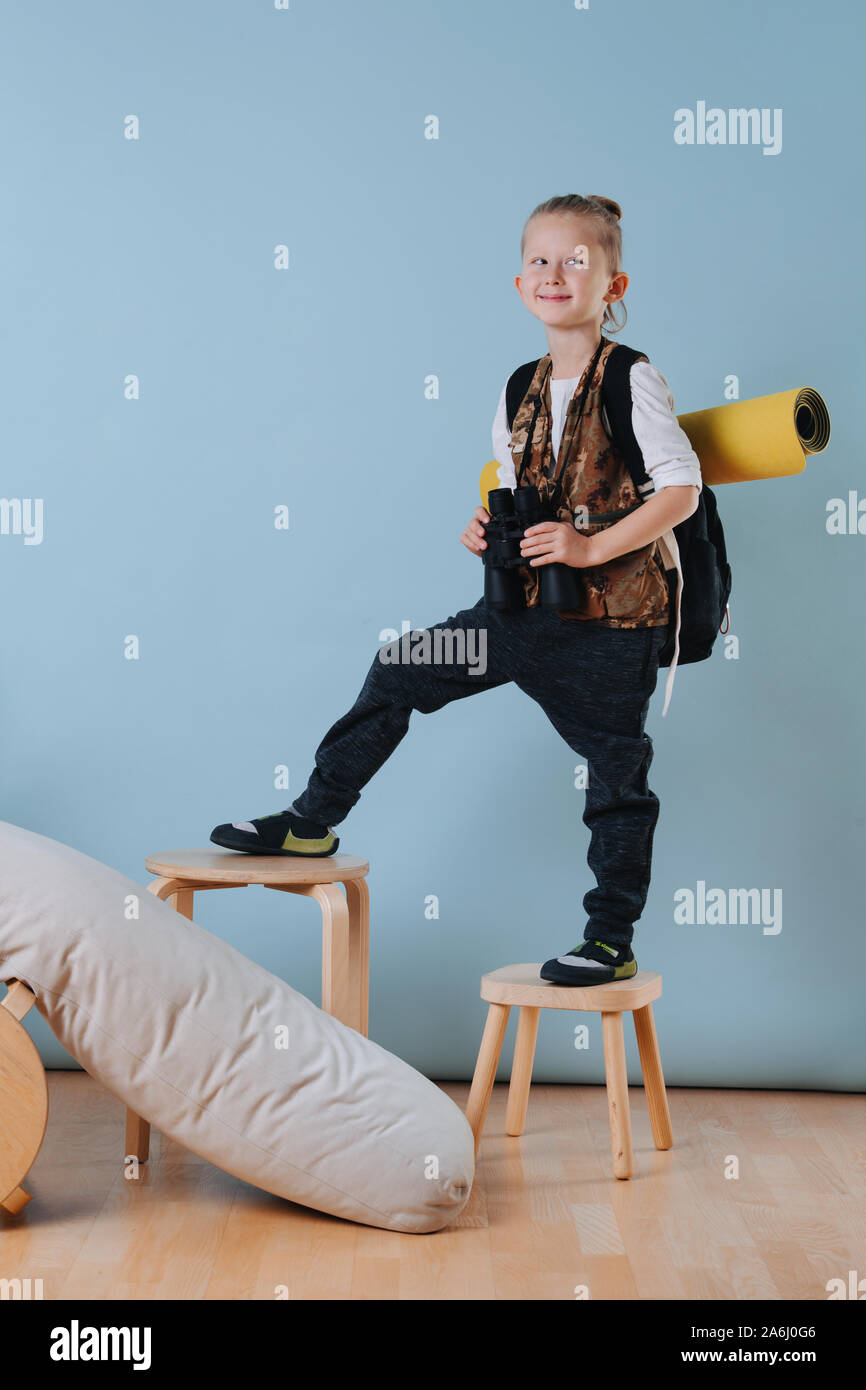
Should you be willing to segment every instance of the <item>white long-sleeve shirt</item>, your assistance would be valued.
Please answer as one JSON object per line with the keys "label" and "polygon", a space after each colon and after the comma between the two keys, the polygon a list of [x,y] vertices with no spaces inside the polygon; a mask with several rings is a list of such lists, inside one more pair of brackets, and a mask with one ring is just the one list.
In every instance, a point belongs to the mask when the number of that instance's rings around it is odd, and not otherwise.
{"label": "white long-sleeve shirt", "polygon": [[[646,487],[645,496],[668,486],[695,484],[701,489],[702,483],[699,461],[676,417],[673,396],[664,375],[651,363],[637,360],[631,367],[632,425],[652,486]],[[683,576],[679,551],[674,532],[671,528],[659,537],[665,568],[676,568],[678,574],[674,654],[667,676],[662,716],[666,715],[671,697],[679,654]],[[499,465],[497,476],[501,486],[515,489],[517,480],[510,447],[511,433],[507,423],[506,390],[503,386],[492,430],[494,456]],[[552,450],[557,457],[568,406],[580,377],[550,380]],[[606,410],[602,406],[602,423],[609,437],[611,433]]]}

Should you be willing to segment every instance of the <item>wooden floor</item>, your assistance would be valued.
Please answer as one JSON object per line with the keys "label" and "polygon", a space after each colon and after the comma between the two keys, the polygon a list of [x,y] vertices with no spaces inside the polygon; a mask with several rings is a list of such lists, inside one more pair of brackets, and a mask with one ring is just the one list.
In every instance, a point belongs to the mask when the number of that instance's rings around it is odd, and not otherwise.
{"label": "wooden floor", "polygon": [[[83,1072],[49,1072],[50,1108],[47,1138],[26,1184],[34,1199],[17,1219],[0,1212],[0,1277],[42,1279],[44,1299],[192,1299],[272,1300],[283,1285],[291,1299],[464,1300],[570,1300],[583,1284],[593,1299],[827,1300],[826,1280],[866,1272],[866,1145],[862,1096],[819,1092],[728,1091],[668,1088],[675,1144],[667,1153],[654,1150],[642,1088],[630,1088],[636,1173],[629,1182],[613,1179],[604,1087],[533,1085],[525,1134],[517,1140],[504,1136],[505,1087],[494,1089],[471,1200],[455,1227],[429,1235],[395,1234],[326,1217],[258,1191],[155,1134],[151,1160],[136,1182],[122,1176],[124,1107]],[[467,1100],[467,1082],[442,1087],[463,1108]],[[726,1178],[733,1156],[739,1161],[739,1178]]]}

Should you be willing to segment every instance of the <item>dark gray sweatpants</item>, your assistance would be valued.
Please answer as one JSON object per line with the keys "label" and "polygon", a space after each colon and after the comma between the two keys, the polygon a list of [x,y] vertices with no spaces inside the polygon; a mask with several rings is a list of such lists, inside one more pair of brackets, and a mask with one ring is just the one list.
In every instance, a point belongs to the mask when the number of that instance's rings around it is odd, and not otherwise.
{"label": "dark gray sweatpants", "polygon": [[[658,654],[667,634],[667,627],[611,628],[591,621],[559,619],[555,611],[537,607],[508,612],[488,611],[481,600],[429,629],[431,654],[440,659],[416,664],[409,659],[419,636],[416,630],[378,649],[354,706],[329,729],[318,749],[308,787],[293,803],[299,814],[329,826],[338,825],[359,799],[361,790],[388,758],[408,731],[412,710],[430,714],[450,702],[512,681],[539,705],[568,744],[589,766],[583,819],[591,833],[587,859],[598,884],[582,900],[588,918],[583,937],[603,939],[618,946],[631,944],[634,924],[644,909],[650,881],[652,844],[660,803],[646,781],[654,748],[643,728],[658,674]],[[437,629],[455,634],[441,639],[438,652],[434,639]],[[484,630],[486,669],[482,670],[480,629]],[[402,661],[383,662],[382,657],[400,654]],[[454,660],[465,644],[464,660]]]}

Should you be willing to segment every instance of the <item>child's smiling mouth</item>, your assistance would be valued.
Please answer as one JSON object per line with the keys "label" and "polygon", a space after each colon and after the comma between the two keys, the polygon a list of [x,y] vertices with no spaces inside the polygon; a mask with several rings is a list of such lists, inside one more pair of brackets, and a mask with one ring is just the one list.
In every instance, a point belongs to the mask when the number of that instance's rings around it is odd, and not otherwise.
{"label": "child's smiling mouth", "polygon": [[540,294],[536,296],[541,299],[553,302],[561,302],[572,297],[569,295],[562,294],[560,295],[550,295]]}

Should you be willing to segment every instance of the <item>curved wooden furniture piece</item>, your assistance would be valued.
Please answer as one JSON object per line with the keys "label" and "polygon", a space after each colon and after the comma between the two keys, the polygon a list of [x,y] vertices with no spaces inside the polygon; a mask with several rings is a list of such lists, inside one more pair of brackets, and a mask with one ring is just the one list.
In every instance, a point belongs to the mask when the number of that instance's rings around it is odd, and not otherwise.
{"label": "curved wooden furniture piece", "polygon": [[5,997],[0,1004],[0,1207],[12,1215],[21,1211],[32,1198],[22,1184],[40,1149],[47,1125],[48,1095],[44,1067],[36,1047],[20,1022],[36,1000],[32,992],[22,981],[11,980]]}
{"label": "curved wooden furniture piece", "polygon": [[[369,892],[366,880],[370,864],[362,858],[344,854],[308,858],[247,854],[216,849],[198,848],[148,855],[145,868],[157,876],[147,889],[187,918],[192,919],[195,892],[255,885],[314,898],[322,910],[322,1009],[367,1037],[368,1031],[369,989]],[[150,1124],[127,1108],[126,1154],[145,1162],[149,1153]]]}
{"label": "curved wooden furniture piece", "polygon": [[520,1011],[506,1114],[506,1134],[517,1137],[524,1131],[540,1010],[547,1008],[601,1013],[614,1175],[625,1180],[633,1174],[633,1159],[625,1048],[622,1017],[629,1010],[633,1016],[655,1148],[665,1150],[673,1146],[672,1129],[651,1002],[661,996],[662,978],[657,972],[639,971],[630,979],[587,987],[558,986],[540,979],[538,964],[510,965],[482,976],[480,997],[490,1004],[466,1111],[478,1152],[511,1007],[518,1006]]}

